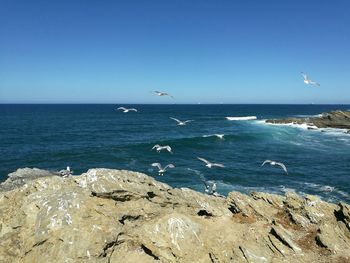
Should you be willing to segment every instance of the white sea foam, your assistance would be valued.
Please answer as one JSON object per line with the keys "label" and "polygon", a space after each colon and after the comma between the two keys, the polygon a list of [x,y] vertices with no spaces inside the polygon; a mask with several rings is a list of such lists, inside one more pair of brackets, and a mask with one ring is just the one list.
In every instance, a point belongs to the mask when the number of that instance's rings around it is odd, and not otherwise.
{"label": "white sea foam", "polygon": [[346,133],[347,129],[331,128],[319,128],[314,125],[305,123],[301,124],[293,123],[270,123],[266,122],[266,119],[262,119],[264,120],[256,120],[255,123],[260,124],[262,124],[272,126],[278,126],[282,127],[284,126],[302,129],[305,130],[311,130],[319,132],[322,132],[327,135],[342,136],[346,136],[346,137],[350,136],[350,133]]}
{"label": "white sea foam", "polygon": [[319,129],[315,126],[310,124],[302,123],[304,124],[288,123],[269,123],[265,121],[267,120],[257,120],[256,123],[268,125],[277,126],[285,126],[297,128],[304,129],[304,130],[313,129],[317,130]]}
{"label": "white sea foam", "polygon": [[258,118],[255,116],[245,116],[243,117],[226,117],[227,120],[233,121],[237,121],[250,120],[255,120]]}
{"label": "white sea foam", "polygon": [[[304,183],[304,185],[315,190],[325,193],[334,193],[343,197],[343,198],[350,199],[350,194],[343,191],[332,186],[327,185],[323,185],[312,183]],[[332,197],[333,199],[335,198],[333,197]]]}
{"label": "white sea foam", "polygon": [[322,114],[316,114],[314,115],[293,115],[296,117],[306,118],[313,117],[322,117]]}
{"label": "white sea foam", "polygon": [[314,183],[309,183],[305,182],[304,185],[305,185],[309,188],[314,189],[318,191],[325,192],[331,192],[335,191],[336,193],[337,189],[336,191],[335,187],[327,185],[323,185]]}
{"label": "white sea foam", "polygon": [[[335,187],[328,185],[324,185],[313,183],[299,183],[305,186],[303,190],[289,187],[282,185],[271,187],[247,186],[232,184],[223,182],[220,180],[216,180],[217,185],[218,189],[218,192],[227,192],[236,191],[248,194],[252,192],[265,192],[267,193],[283,195],[288,192],[293,192],[298,194],[301,196],[306,196],[311,189],[319,193],[320,194],[313,194],[324,200],[333,202],[339,200],[339,196],[346,199],[350,199],[350,194],[344,191],[340,190]],[[198,189],[202,189],[201,185],[198,185]]]}
{"label": "white sea foam", "polygon": [[347,129],[331,128],[323,128],[319,130],[325,133],[323,134],[338,136],[344,136],[348,137],[350,134],[346,133],[347,131]]}

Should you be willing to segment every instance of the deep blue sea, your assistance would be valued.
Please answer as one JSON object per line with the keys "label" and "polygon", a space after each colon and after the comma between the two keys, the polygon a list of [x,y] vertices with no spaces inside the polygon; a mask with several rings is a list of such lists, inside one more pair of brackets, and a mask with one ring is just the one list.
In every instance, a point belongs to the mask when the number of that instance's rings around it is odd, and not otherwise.
{"label": "deep blue sea", "polygon": [[[274,193],[282,193],[289,191],[319,195],[326,200],[334,202],[339,200],[350,201],[350,135],[336,130],[320,131],[288,126],[266,125],[262,120],[269,118],[279,118],[289,116],[313,115],[336,109],[349,110],[350,106],[338,105],[0,105],[0,181],[5,180],[7,174],[21,167],[35,167],[52,170],[64,169],[67,165],[71,166],[75,174],[80,174],[90,168],[100,167],[132,170],[145,173],[173,186],[190,188],[204,191],[199,174],[210,180],[215,180],[218,185],[217,191],[223,195],[231,191],[249,192],[254,191],[266,191]],[[285,175],[281,169],[267,165],[261,168],[261,163],[266,159],[281,161],[287,166],[290,175]],[[159,176],[155,168],[149,165],[154,162],[164,164],[173,163],[176,167],[167,171],[163,176]],[[214,162],[225,164],[225,168],[208,168],[195,158],[199,156]],[[154,144],[169,145],[173,148],[174,153],[150,151]],[[225,116],[256,116],[258,120],[242,121],[227,121]],[[136,107],[138,112],[123,113],[115,110],[119,106]],[[195,121],[185,126],[178,126],[169,117]],[[214,133],[225,134],[224,141],[214,137],[202,137]]]}

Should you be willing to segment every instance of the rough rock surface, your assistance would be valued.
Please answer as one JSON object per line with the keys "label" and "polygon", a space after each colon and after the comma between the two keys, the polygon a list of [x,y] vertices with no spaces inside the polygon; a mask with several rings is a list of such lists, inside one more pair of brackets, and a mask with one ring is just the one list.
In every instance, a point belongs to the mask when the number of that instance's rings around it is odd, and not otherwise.
{"label": "rough rock surface", "polygon": [[233,191],[225,198],[210,196],[185,188],[175,189],[141,173],[107,169],[90,169],[87,173],[77,176],[66,178],[55,176],[38,178],[10,191],[0,193],[0,262],[164,262],[342,262],[350,262],[350,206],[344,203],[336,204],[327,203],[314,196],[301,197],[292,192],[283,196],[254,192],[249,196]]}
{"label": "rough rock surface", "polygon": [[22,168],[18,169],[14,172],[9,174],[7,180],[1,183],[0,186],[0,192],[7,191],[17,188],[25,184],[30,181],[35,179],[41,177],[53,176],[54,174],[53,173],[46,170],[43,170],[35,168],[31,169],[32,168]]}
{"label": "rough rock surface", "polygon": [[266,120],[267,123],[280,124],[307,124],[311,126],[315,126],[317,128],[333,128],[346,129],[350,129],[350,112],[345,111],[341,111],[337,110],[339,111],[334,111],[327,113],[323,113],[319,116],[315,117],[301,118],[292,118],[274,119],[270,119]]}

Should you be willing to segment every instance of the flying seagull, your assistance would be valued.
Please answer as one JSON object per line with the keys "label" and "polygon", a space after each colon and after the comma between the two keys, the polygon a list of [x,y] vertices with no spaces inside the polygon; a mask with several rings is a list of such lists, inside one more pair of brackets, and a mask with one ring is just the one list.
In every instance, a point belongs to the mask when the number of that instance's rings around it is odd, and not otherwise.
{"label": "flying seagull", "polygon": [[117,108],[117,110],[121,110],[125,113],[130,112],[128,111],[133,111],[137,112],[137,109],[133,108],[130,108],[121,107]]}
{"label": "flying seagull", "polygon": [[302,76],[303,76],[304,80],[303,80],[305,84],[310,85],[308,84],[313,85],[321,86],[320,85],[320,84],[316,82],[315,82],[308,78],[307,74],[306,74],[303,72],[301,72]]}
{"label": "flying seagull", "polygon": [[265,160],[262,164],[261,166],[263,166],[267,163],[268,163],[273,166],[277,165],[281,167],[286,173],[288,176],[288,172],[286,166],[282,163],[274,161],[269,160]]}
{"label": "flying seagull", "polygon": [[220,139],[224,139],[224,134],[213,134],[211,135],[203,135],[203,137],[213,137],[214,136],[219,138]]}
{"label": "flying seagull", "polygon": [[156,149],[156,150],[158,153],[162,150],[166,150],[170,153],[172,153],[172,149],[171,148],[169,145],[163,146],[161,146],[157,144],[153,146],[152,149],[152,150],[155,149]]}
{"label": "flying seagull", "polygon": [[217,163],[212,163],[203,158],[199,157],[196,158],[203,162],[207,164],[204,166],[208,166],[206,167],[211,168],[215,166],[217,167],[221,167],[224,168],[225,166],[221,164]]}
{"label": "flying seagull", "polygon": [[156,167],[159,169],[158,174],[162,176],[165,172],[167,168],[173,168],[176,167],[172,164],[170,164],[166,165],[163,169],[160,163],[152,163],[151,166]]}
{"label": "flying seagull", "polygon": [[170,119],[174,120],[179,124],[176,124],[182,126],[186,125],[186,123],[194,121],[192,120],[181,121],[175,118],[171,117],[170,118]]}
{"label": "flying seagull", "polygon": [[66,170],[60,170],[59,173],[61,176],[66,177],[67,177],[73,174],[73,170],[72,172],[69,166],[67,166]]}
{"label": "flying seagull", "polygon": [[173,96],[167,93],[158,91],[153,91],[154,94],[158,96],[168,96],[172,98],[175,98]]}

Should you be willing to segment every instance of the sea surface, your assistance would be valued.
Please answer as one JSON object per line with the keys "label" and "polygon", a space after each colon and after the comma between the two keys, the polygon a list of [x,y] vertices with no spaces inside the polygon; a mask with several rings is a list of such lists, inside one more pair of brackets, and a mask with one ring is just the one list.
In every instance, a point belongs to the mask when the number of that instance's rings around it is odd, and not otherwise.
{"label": "sea surface", "polygon": [[[350,135],[340,130],[308,130],[304,127],[265,124],[263,119],[313,115],[337,109],[350,110],[350,105],[90,105],[0,105],[0,181],[5,180],[8,173],[12,172],[21,167],[36,167],[55,171],[63,169],[69,165],[77,175],[91,168],[100,167],[131,170],[145,173],[174,187],[187,187],[200,191],[205,191],[200,176],[217,181],[217,191],[223,195],[231,191],[249,192],[254,191],[263,191],[282,194],[287,191],[317,195],[328,201],[335,202],[342,200],[350,203]],[[164,165],[173,163],[176,167],[167,171],[163,176],[159,176],[156,169],[150,165],[154,162],[158,162]],[[283,162],[288,168],[289,175],[285,174],[282,169],[268,165],[261,167],[262,162],[267,159]],[[197,157],[224,164],[225,168],[206,168]],[[154,144],[171,145],[174,153],[150,151]],[[256,116],[258,120],[228,121],[227,116],[235,117]],[[138,112],[123,113],[115,110],[119,106],[136,107]],[[184,126],[178,126],[169,117],[194,121]],[[214,137],[202,137],[214,133],[225,134],[224,140]]]}

